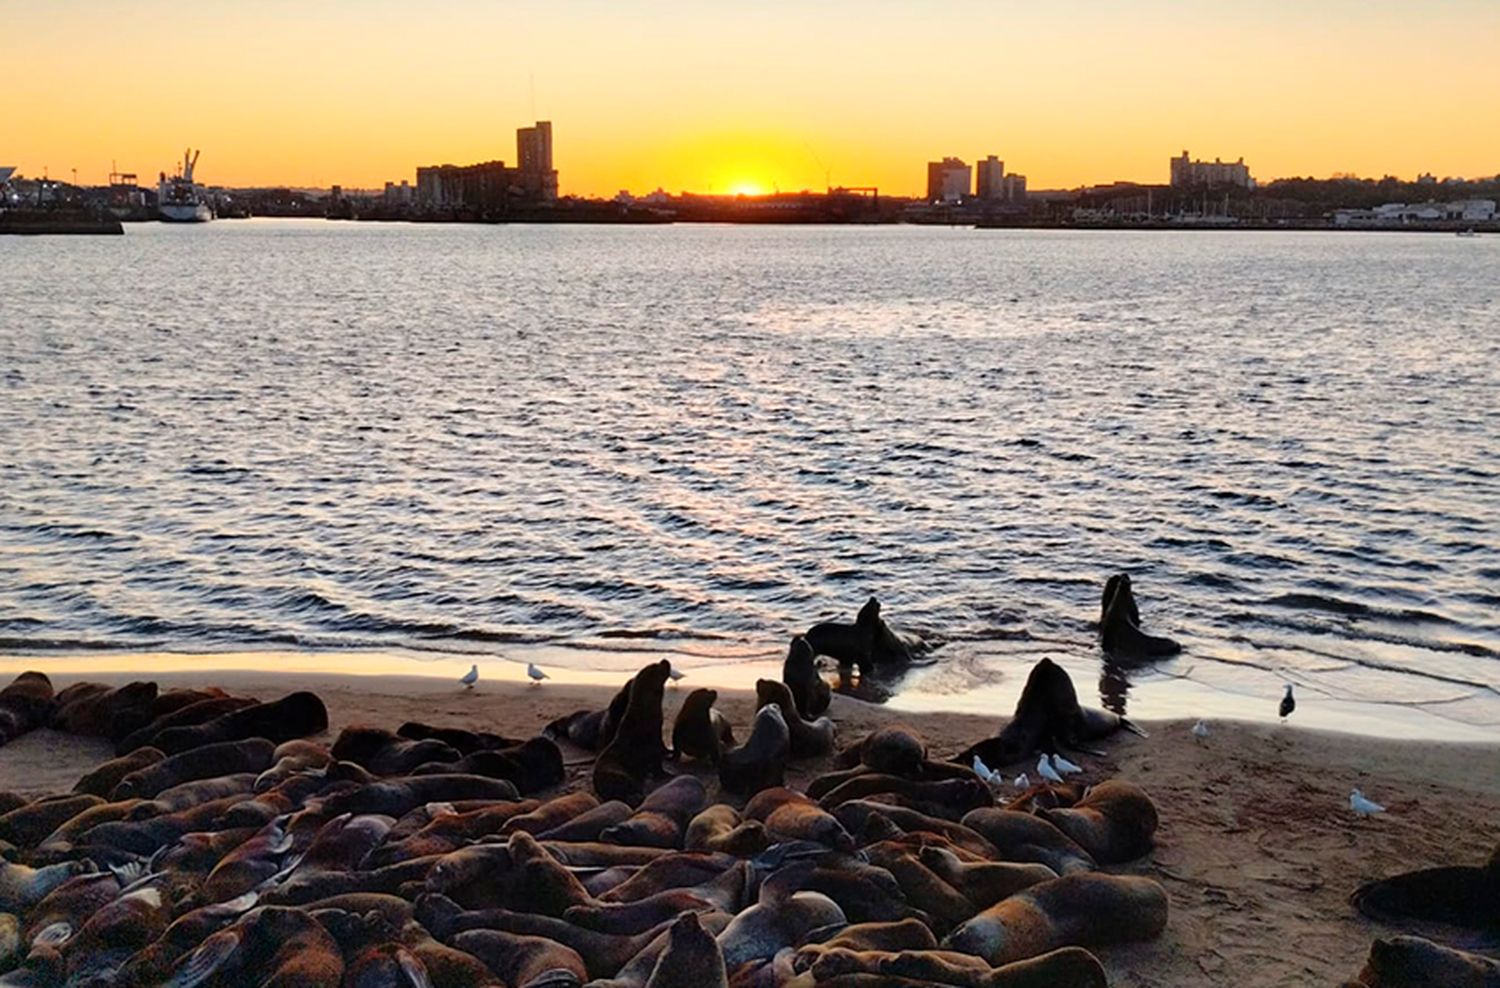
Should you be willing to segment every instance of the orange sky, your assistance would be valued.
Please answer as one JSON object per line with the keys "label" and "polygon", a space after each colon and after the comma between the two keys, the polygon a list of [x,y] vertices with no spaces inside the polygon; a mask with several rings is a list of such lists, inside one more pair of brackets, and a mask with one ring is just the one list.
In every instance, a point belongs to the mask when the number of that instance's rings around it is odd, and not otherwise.
{"label": "orange sky", "polygon": [[1257,178],[1310,174],[1493,175],[1499,172],[1500,4],[1489,0],[1263,0],[1259,2],[932,0],[727,3],[720,0],[552,0],[548,2],[286,0],[117,3],[113,0],[27,0],[0,5],[0,164],[102,184],[112,160],[145,178],[172,167],[186,145],[203,148],[198,178],[209,184],[374,187],[429,163],[515,160],[514,130],[538,117],[553,120],[562,192],[587,195],[650,191],[823,188],[825,184],[874,185],[894,195],[921,192],[927,160],[951,153],[970,161],[994,152],[1038,189],[1124,179],[1166,181],[1166,159],[1187,147],[1197,157],[1245,157]]}

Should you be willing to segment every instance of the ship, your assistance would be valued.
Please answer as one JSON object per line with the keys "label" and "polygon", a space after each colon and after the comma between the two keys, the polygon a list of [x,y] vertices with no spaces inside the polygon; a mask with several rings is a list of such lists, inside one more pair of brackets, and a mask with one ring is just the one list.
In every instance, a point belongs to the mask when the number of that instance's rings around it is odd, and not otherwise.
{"label": "ship", "polygon": [[158,210],[161,220],[172,222],[206,222],[214,218],[214,214],[204,190],[194,182],[193,174],[200,152],[189,150],[185,151],[182,168],[178,174],[169,178],[165,173],[161,173],[158,188]]}

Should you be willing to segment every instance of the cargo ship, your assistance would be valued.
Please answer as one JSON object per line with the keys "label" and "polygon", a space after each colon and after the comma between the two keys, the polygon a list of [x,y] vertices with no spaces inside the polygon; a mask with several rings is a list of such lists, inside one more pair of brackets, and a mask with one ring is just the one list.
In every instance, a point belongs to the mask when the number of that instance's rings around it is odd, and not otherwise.
{"label": "cargo ship", "polygon": [[215,217],[205,192],[194,181],[194,171],[200,152],[185,151],[182,168],[178,174],[170,177],[161,172],[158,190],[158,211],[162,220],[172,222],[207,222]]}

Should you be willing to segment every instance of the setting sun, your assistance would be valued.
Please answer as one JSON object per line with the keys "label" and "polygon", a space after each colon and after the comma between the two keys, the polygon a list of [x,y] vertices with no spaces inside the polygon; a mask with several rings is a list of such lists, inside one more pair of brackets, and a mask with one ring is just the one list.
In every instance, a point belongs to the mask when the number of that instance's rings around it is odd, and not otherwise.
{"label": "setting sun", "polygon": [[757,196],[766,194],[768,190],[765,186],[758,182],[751,180],[739,180],[731,183],[728,188],[728,194],[736,196]]}

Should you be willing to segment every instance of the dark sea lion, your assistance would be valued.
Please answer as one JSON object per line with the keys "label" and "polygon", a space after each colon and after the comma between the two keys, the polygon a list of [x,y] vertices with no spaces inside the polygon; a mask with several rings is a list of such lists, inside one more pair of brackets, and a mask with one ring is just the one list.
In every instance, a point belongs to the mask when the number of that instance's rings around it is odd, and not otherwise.
{"label": "dark sea lion", "polygon": [[19,941],[29,947],[39,939],[54,947],[62,947],[95,911],[115,899],[121,891],[121,881],[111,872],[95,872],[74,875],[56,887],[26,912],[24,928],[19,929]]}
{"label": "dark sea lion", "polygon": [[717,691],[709,689],[694,689],[685,699],[675,719],[672,736],[674,753],[678,756],[703,760],[716,766],[723,751],[734,745],[733,731],[726,718],[712,706],[718,699]]}
{"label": "dark sea lion", "polygon": [[559,784],[564,780],[564,765],[561,751],[550,738],[537,737],[508,748],[473,751],[452,763],[432,762],[421,765],[411,771],[412,775],[446,773],[472,774],[511,781],[522,794],[532,794]]}
{"label": "dark sea lion", "polygon": [[984,910],[1007,897],[1039,883],[1058,877],[1057,873],[1045,865],[1037,863],[997,862],[971,862],[963,860],[950,850],[936,846],[925,846],[918,850],[918,859],[936,875],[967,898],[976,911]]}
{"label": "dark sea lion", "polygon": [[850,923],[891,922],[913,917],[931,919],[912,905],[899,881],[886,868],[851,857],[831,854],[815,859],[801,859],[781,866],[763,878],[758,891],[761,902],[785,897],[799,891],[818,892],[835,902]]}
{"label": "dark sea lion", "polygon": [[968,954],[942,950],[908,950],[895,952],[834,950],[817,957],[809,969],[819,985],[851,984],[844,979],[862,976],[879,978],[871,984],[941,985],[968,988],[1106,988],[1108,982],[1102,965],[1091,953],[1079,947],[1066,947],[1037,957],[995,968]]}
{"label": "dark sea lion", "polygon": [[816,718],[828,709],[831,699],[831,687],[819,673],[816,665],[814,649],[803,636],[797,636],[792,639],[782,670],[782,680],[791,691],[799,714],[806,719]]}
{"label": "dark sea lion", "polygon": [[544,730],[544,735],[558,739],[564,739],[589,751],[601,751],[612,741],[629,704],[630,691],[636,678],[632,676],[613,697],[607,708],[600,710],[581,710],[551,722]]}
{"label": "dark sea lion", "polygon": [[707,805],[707,794],[703,783],[694,776],[682,775],[674,778],[649,794],[642,802],[636,813],[626,820],[601,832],[600,839],[604,842],[666,848],[681,848],[687,824]]}
{"label": "dark sea lion", "polygon": [[131,811],[129,819],[143,819],[158,815],[173,813],[215,799],[243,793],[248,799],[252,794],[257,773],[245,772],[183,782],[163,790],[150,799],[145,800]]}
{"label": "dark sea lion", "polygon": [[619,935],[634,935],[659,927],[663,923],[685,913],[712,912],[719,908],[711,899],[691,889],[670,889],[631,903],[579,903],[568,908],[561,916],[567,921],[594,931]]}
{"label": "dark sea lion", "polygon": [[322,811],[332,817],[342,813],[383,815],[398,818],[417,806],[427,803],[471,799],[516,800],[520,797],[514,785],[508,781],[468,775],[425,775],[373,782],[350,791],[319,799]]}
{"label": "dark sea lion", "polygon": [[996,858],[1018,862],[1034,862],[1044,864],[1061,875],[1095,870],[1098,864],[1089,853],[1069,836],[1050,822],[1035,815],[997,809],[979,809],[966,814],[961,821],[963,825],[991,842],[999,852]]}
{"label": "dark sea lion", "polygon": [[65,882],[92,869],[88,862],[68,861],[38,868],[7,861],[0,864],[0,912],[21,913],[35,905]]}
{"label": "dark sea lion", "polygon": [[[866,800],[854,800],[841,804],[833,813],[850,834],[861,840],[867,836],[867,823],[872,816],[879,817],[885,824],[893,824],[906,834],[925,832],[946,838],[955,844],[988,859],[998,859],[1000,855],[995,846],[980,833],[965,824],[934,817],[903,807]],[[991,810],[978,810],[973,813],[998,812]]]}
{"label": "dark sea lion", "polygon": [[629,699],[614,736],[601,752],[595,764],[592,781],[595,792],[603,799],[618,799],[635,804],[641,800],[647,779],[662,775],[662,760],[667,752],[662,742],[662,706],[665,685],[670,673],[670,662],[664,659],[640,670],[631,682]]}
{"label": "dark sea lion", "polygon": [[539,839],[552,841],[583,842],[598,841],[604,830],[629,818],[634,812],[628,803],[617,800],[612,800],[600,804],[550,828],[536,833]]}
{"label": "dark sea lion", "polygon": [[910,778],[917,778],[927,757],[927,743],[912,729],[903,725],[891,725],[872,732],[859,741],[842,750],[835,760],[835,767],[848,768],[862,765],[879,772]]}
{"label": "dark sea lion", "polygon": [[1476,944],[1493,944],[1500,936],[1500,846],[1483,866],[1450,866],[1419,869],[1361,885],[1351,896],[1351,902],[1364,916],[1388,925],[1430,924],[1451,929],[1430,931],[1448,936],[1455,932],[1478,940]]}
{"label": "dark sea lion", "polygon": [[534,799],[514,802],[497,802],[480,809],[461,813],[446,812],[432,817],[429,823],[404,839],[392,841],[397,829],[392,828],[384,843],[371,851],[364,867],[375,867],[424,856],[447,853],[472,842],[500,832],[510,820],[533,811],[540,806]]}
{"label": "dark sea lion", "polygon": [[1368,960],[1355,982],[1362,988],[1500,988],[1500,963],[1492,959],[1443,946],[1416,936],[1395,936],[1373,940]]}
{"label": "dark sea lion", "polygon": [[805,758],[816,757],[830,753],[834,748],[835,730],[833,722],[830,718],[822,717],[812,722],[804,721],[797,708],[790,690],[785,684],[775,680],[761,679],[756,681],[757,707],[773,704],[779,707],[788,726],[790,743],[789,754],[792,758]]}
{"label": "dark sea lion", "polygon": [[513,833],[508,843],[513,869],[512,886],[509,897],[518,909],[561,918],[570,907],[591,904],[592,898],[574,874],[549,854],[532,835],[525,832]]}
{"label": "dark sea lion", "polygon": [[1130,578],[1127,574],[1117,574],[1106,581],[1101,604],[1100,633],[1103,650],[1113,657],[1123,660],[1135,660],[1180,654],[1181,646],[1171,639],[1148,635],[1141,631],[1139,613],[1132,589]]}
{"label": "dark sea lion", "polygon": [[579,791],[553,798],[541,804],[530,812],[513,816],[503,824],[498,832],[506,835],[519,831],[535,834],[556,828],[586,812],[596,809],[600,805],[599,800],[590,793]]}
{"label": "dark sea lion", "polygon": [[137,807],[144,805],[144,801],[135,799],[116,802],[105,802],[92,805],[65,821],[38,842],[38,849],[63,845],[70,848],[80,835],[98,824],[130,818]]}
{"label": "dark sea lion", "polygon": [[1158,822],[1158,814],[1150,797],[1139,787],[1127,782],[1110,779],[1091,787],[1080,802],[1071,807],[1051,810],[1039,809],[1037,815],[1051,823],[1070,837],[1100,864],[1115,864],[1133,860],[1150,852]]}
{"label": "dark sea lion", "polygon": [[70,983],[87,983],[90,979],[105,978],[109,980],[131,955],[152,943],[163,933],[171,919],[171,904],[160,888],[148,885],[115,898],[90,914],[68,943],[64,952]]}
{"label": "dark sea lion", "polygon": [[54,690],[50,680],[43,672],[27,671],[20,674],[0,692],[0,746],[26,733],[49,722],[52,716],[54,705]]}
{"label": "dark sea lion", "polygon": [[105,803],[102,798],[88,794],[73,795],[47,798],[35,801],[0,815],[0,839],[23,848],[33,847],[67,821],[87,809]]}
{"label": "dark sea lion", "polygon": [[602,902],[634,902],[668,889],[691,888],[708,883],[739,864],[736,858],[725,854],[706,852],[668,852],[644,865],[634,876],[598,897]]}
{"label": "dark sea lion", "polygon": [[690,821],[684,836],[683,847],[687,850],[716,851],[739,856],[748,856],[765,849],[770,842],[762,822],[754,820],[744,821],[740,813],[729,805],[720,803],[707,807]]}
{"label": "dark sea lion", "polygon": [[135,681],[117,688],[99,687],[103,684],[76,684],[57,694],[51,725],[56,729],[80,735],[106,737],[116,740],[149,722],[151,706],[157,697],[158,687],[154,682]]}
{"label": "dark sea lion", "polygon": [[542,936],[536,936],[479,928],[458,933],[451,939],[454,947],[478,958],[506,985],[563,988],[568,985],[580,985],[590,977],[583,958],[575,950]]}
{"label": "dark sea lion", "polygon": [[255,783],[255,792],[264,792],[281,784],[296,775],[313,770],[324,768],[334,760],[330,750],[324,745],[303,739],[293,739],[277,746],[273,753],[273,764],[260,774]]}
{"label": "dark sea lion", "polygon": [[407,896],[410,889],[425,885],[426,879],[442,856],[414,858],[379,867],[353,871],[324,871],[294,874],[281,883],[260,893],[263,904],[302,905],[339,896],[357,893],[369,893]]}
{"label": "dark sea lion", "polygon": [[852,799],[863,799],[880,794],[897,794],[913,800],[929,802],[942,808],[944,818],[959,820],[968,811],[993,805],[993,797],[989,788],[977,779],[953,779],[931,782],[915,781],[882,773],[870,772],[851,779],[819,799],[819,805],[830,810]]}
{"label": "dark sea lion", "polygon": [[131,773],[161,761],[166,757],[160,750],[152,747],[139,747],[125,755],[106,762],[80,778],[73,788],[74,793],[85,793],[107,798],[120,780]]}
{"label": "dark sea lion", "polygon": [[213,825],[222,814],[242,800],[242,796],[230,796],[171,814],[138,821],[118,821],[99,824],[80,835],[79,843],[92,847],[96,845],[141,855],[148,855],[190,833],[207,829]]}
{"label": "dark sea lion", "polygon": [[919,856],[919,849],[888,840],[873,843],[862,849],[870,864],[882,868],[894,878],[908,904],[927,916],[929,928],[942,933],[973,916],[978,910],[970,899],[931,869]]}
{"label": "dark sea lion", "polygon": [[[308,772],[293,775],[274,787],[254,794],[227,811],[217,824],[224,827],[262,826],[278,816],[290,813],[304,806],[312,797],[328,792],[340,784],[329,782],[323,773]],[[265,776],[264,771],[252,781],[252,792]],[[274,767],[266,772],[274,771]]]}
{"label": "dark sea lion", "polygon": [[462,756],[457,750],[440,741],[430,740],[413,741],[381,728],[366,726],[351,726],[343,729],[331,748],[332,758],[358,764],[378,776],[404,775],[419,766],[431,762],[457,762]]}
{"label": "dark sea lion", "polygon": [[856,666],[864,674],[909,663],[921,647],[919,641],[895,633],[881,617],[881,605],[873,595],[860,610],[854,623],[824,622],[811,627],[803,637],[816,654],[831,656],[842,667]]}
{"label": "dark sea lion", "polygon": [[1065,946],[1094,946],[1154,939],[1166,926],[1169,906],[1165,890],[1151,878],[1097,874],[1070,874],[1031,887],[996,904],[960,926],[942,941],[946,948],[973,954],[996,966],[1044,954]]}
{"label": "dark sea lion", "polygon": [[[191,704],[161,713],[145,725],[130,732],[116,743],[116,754],[126,755],[142,747],[150,746],[153,738],[159,733],[170,728],[202,724],[224,714],[253,705],[258,702],[250,698],[220,696],[205,698]],[[159,705],[162,697],[156,698]]]}
{"label": "dark sea lion", "polygon": [[322,700],[313,693],[299,690],[273,702],[257,704],[229,712],[198,725],[169,728],[152,737],[151,744],[169,755],[210,744],[254,738],[266,739],[276,744],[297,738],[309,737],[325,731],[328,726],[327,710]]}
{"label": "dark sea lion", "polygon": [[716,939],[704,929],[697,915],[686,912],[670,926],[668,943],[646,984],[646,988],[728,988],[725,960]]}
{"label": "dark sea lion", "polygon": [[302,909],[269,906],[256,908],[231,925],[205,939],[200,946],[180,962],[171,984],[176,988],[204,985],[269,988],[338,988],[344,976],[344,963],[336,942],[323,926]]}
{"label": "dark sea lion", "polygon": [[28,804],[31,800],[17,793],[0,789],[0,816]]}
{"label": "dark sea lion", "polygon": [[[644,988],[662,954],[670,941],[670,925],[631,959],[613,978],[600,980],[591,983],[588,988]],[[697,913],[700,924],[709,935],[716,938],[733,917],[721,912]]]}
{"label": "dark sea lion", "polygon": [[421,722],[409,721],[402,724],[396,731],[399,736],[413,740],[438,740],[466,755],[483,750],[499,750],[524,744],[523,739],[517,739],[485,732],[477,732],[458,728],[433,726]]}
{"label": "dark sea lion", "polygon": [[211,744],[173,755],[128,774],[116,785],[111,795],[111,799],[152,798],[164,790],[183,783],[237,773],[258,773],[269,767],[275,747],[273,743],[260,737],[238,741]]}
{"label": "dark sea lion", "polygon": [[745,744],[724,754],[719,765],[719,776],[722,787],[729,792],[752,795],[763,789],[783,785],[790,746],[790,733],[783,714],[777,705],[762,707],[757,713],[750,734]]}
{"label": "dark sea lion", "polygon": [[768,961],[780,951],[800,944],[809,932],[820,927],[848,924],[845,914],[833,900],[819,892],[797,892],[788,896],[767,892],[763,889],[760,901],[737,914],[717,938],[726,968],[732,971],[747,963]]}

